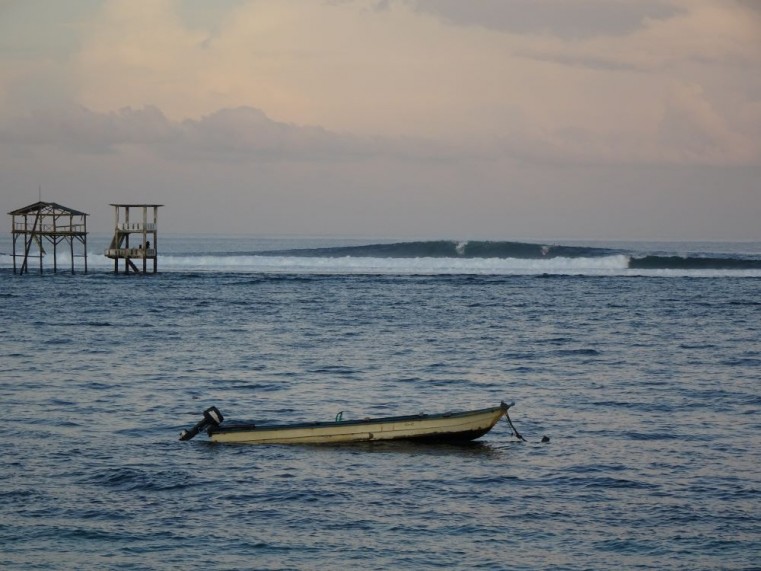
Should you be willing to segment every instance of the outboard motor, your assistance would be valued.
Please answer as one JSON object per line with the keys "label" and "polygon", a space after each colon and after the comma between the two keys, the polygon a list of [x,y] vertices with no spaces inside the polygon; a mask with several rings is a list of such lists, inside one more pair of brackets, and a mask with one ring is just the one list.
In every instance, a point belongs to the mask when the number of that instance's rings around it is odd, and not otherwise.
{"label": "outboard motor", "polygon": [[218,426],[223,422],[224,418],[221,413],[216,407],[212,406],[205,410],[203,413],[204,418],[189,430],[183,430],[180,434],[180,441],[186,441],[195,437],[199,432]]}

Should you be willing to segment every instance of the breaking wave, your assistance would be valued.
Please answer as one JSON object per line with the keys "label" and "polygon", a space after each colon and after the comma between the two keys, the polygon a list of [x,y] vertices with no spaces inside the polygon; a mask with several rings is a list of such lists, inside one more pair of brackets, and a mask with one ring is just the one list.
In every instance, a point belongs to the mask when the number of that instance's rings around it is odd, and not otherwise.
{"label": "breaking wave", "polygon": [[266,252],[265,255],[293,255],[301,257],[345,257],[418,258],[507,258],[524,259],[573,258],[609,256],[621,253],[613,249],[578,246],[568,246],[532,243],[497,241],[441,241],[420,241],[320,248],[307,248]]}
{"label": "breaking wave", "polygon": [[622,255],[593,258],[552,258],[544,259],[423,257],[417,258],[353,256],[336,257],[283,255],[233,255],[224,257],[206,256],[164,256],[161,260],[162,270],[183,270],[202,271],[206,270],[241,271],[250,271],[270,273],[318,273],[426,275],[460,275],[465,274],[492,275],[540,274],[544,273],[575,274],[615,273],[627,269],[628,258]]}
{"label": "breaking wave", "polygon": [[[439,240],[333,246],[329,247],[259,250],[241,248],[235,252],[226,248],[198,253],[183,252],[176,246],[160,253],[158,264],[160,271],[216,271],[269,273],[445,275],[450,274],[499,275],[566,274],[570,275],[721,276],[761,277],[761,254],[716,253],[696,251],[686,254],[664,251],[644,251],[632,249],[503,241],[455,241]],[[105,271],[113,268],[113,262],[101,254],[91,252],[88,256],[90,270]],[[60,268],[66,271],[71,259],[63,252],[57,259]],[[0,266],[8,267],[11,257],[3,257]]]}

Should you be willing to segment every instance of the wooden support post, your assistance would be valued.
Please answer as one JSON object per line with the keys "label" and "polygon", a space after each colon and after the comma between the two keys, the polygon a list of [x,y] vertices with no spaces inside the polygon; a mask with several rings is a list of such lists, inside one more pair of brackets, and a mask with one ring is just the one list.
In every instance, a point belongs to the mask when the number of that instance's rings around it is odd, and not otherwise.
{"label": "wooden support post", "polygon": [[[157,243],[158,241],[157,237],[158,233],[158,206],[154,206],[154,235],[153,233],[154,241],[154,250],[158,253],[158,247]],[[157,271],[157,254],[153,261],[153,272],[156,273]]]}
{"label": "wooden support post", "polygon": [[87,235],[86,216],[83,225],[84,236],[83,240],[84,258],[84,269],[86,275],[88,273],[87,254],[88,253],[87,246]]}
{"label": "wooden support post", "polygon": [[[53,220],[53,269],[54,273],[57,273],[57,251],[56,228],[56,218],[54,215]],[[42,239],[40,236],[40,246],[42,249]]]}
{"label": "wooden support post", "polygon": [[[14,232],[13,237],[13,270],[14,276],[17,272],[16,255],[16,250],[17,236]],[[15,215],[13,218],[13,223],[15,229]]]}
{"label": "wooden support post", "polygon": [[146,246],[147,224],[147,206],[144,205],[142,208],[143,212],[142,221],[142,242],[141,246],[142,252],[142,271],[144,275],[146,272],[147,256]]}

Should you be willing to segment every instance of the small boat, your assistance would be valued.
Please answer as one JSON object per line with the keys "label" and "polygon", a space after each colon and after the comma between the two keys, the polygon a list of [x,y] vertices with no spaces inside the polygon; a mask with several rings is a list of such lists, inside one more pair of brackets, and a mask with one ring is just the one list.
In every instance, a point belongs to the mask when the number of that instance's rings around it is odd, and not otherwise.
{"label": "small boat", "polygon": [[358,420],[342,420],[342,412],[337,415],[335,421],[291,424],[285,425],[223,424],[224,418],[219,410],[213,406],[204,411],[202,420],[189,430],[183,430],[179,440],[190,440],[202,431],[206,431],[212,442],[220,443],[271,444],[321,444],[402,440],[430,443],[462,443],[476,439],[487,433],[504,416],[518,438],[522,439],[513,426],[508,414],[509,408],[515,404],[501,402],[500,406],[476,410],[435,414],[422,414]]}

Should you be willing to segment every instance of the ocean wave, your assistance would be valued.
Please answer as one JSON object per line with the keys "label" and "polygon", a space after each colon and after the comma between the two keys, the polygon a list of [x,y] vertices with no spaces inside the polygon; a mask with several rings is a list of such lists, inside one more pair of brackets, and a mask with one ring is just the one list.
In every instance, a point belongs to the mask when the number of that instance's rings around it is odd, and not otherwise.
{"label": "ocean wave", "polygon": [[[503,241],[439,241],[416,241],[328,247],[257,251],[183,252],[176,249],[159,255],[158,266],[160,271],[206,272],[280,273],[303,274],[476,275],[591,275],[662,276],[694,276],[717,277],[728,275],[743,277],[761,277],[761,256],[754,254],[696,252],[680,253],[657,251],[647,252],[614,248]],[[88,256],[89,270],[93,272],[113,271],[114,262],[100,253],[89,252]],[[57,256],[59,272],[64,274],[71,263],[68,254],[64,252]],[[7,265],[11,258],[6,256],[0,262],[0,266]]]}
{"label": "ocean wave", "polygon": [[570,258],[584,258],[615,255],[621,253],[613,249],[582,246],[569,246],[549,244],[505,241],[457,241],[439,240],[437,241],[418,241],[319,248],[305,248],[267,252],[262,254],[278,256],[282,255],[304,257],[323,257],[332,258],[337,257],[422,258],[492,258],[515,259],[546,259],[559,257]]}
{"label": "ocean wave", "polygon": [[745,257],[688,256],[664,255],[651,255],[639,257],[631,257],[629,267],[633,269],[669,269],[676,270],[680,269],[693,270],[761,270],[761,259]]}

